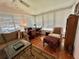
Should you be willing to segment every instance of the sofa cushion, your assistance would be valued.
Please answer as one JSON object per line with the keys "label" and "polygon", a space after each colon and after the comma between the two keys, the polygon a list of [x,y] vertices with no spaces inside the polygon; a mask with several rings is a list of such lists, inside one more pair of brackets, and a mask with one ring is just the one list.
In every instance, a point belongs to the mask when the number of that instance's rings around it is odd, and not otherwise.
{"label": "sofa cushion", "polygon": [[13,40],[18,39],[18,31],[14,31],[16,32],[7,33],[3,33],[2,35],[5,41],[6,39],[7,43],[8,41],[12,41]]}
{"label": "sofa cushion", "polygon": [[0,34],[0,44],[6,43],[5,42],[5,41],[2,36],[2,34]]}

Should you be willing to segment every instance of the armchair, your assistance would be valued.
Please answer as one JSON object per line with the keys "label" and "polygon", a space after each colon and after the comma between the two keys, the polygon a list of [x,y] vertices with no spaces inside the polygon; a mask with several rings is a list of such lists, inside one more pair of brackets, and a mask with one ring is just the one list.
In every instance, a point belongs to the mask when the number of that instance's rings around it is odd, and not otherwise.
{"label": "armchair", "polygon": [[27,34],[29,35],[29,39],[31,40],[32,39],[36,36],[36,30],[31,28],[28,28]]}
{"label": "armchair", "polygon": [[48,35],[49,36],[51,36],[61,38],[62,36],[62,27],[54,27],[54,28],[53,32]]}
{"label": "armchair", "polygon": [[62,42],[60,40],[62,36],[62,28],[60,27],[55,27],[53,31],[54,32],[47,35],[49,36],[46,36],[43,40],[43,47],[45,42],[46,43],[49,45],[47,46],[49,46],[56,49],[56,48],[60,46],[60,42]]}

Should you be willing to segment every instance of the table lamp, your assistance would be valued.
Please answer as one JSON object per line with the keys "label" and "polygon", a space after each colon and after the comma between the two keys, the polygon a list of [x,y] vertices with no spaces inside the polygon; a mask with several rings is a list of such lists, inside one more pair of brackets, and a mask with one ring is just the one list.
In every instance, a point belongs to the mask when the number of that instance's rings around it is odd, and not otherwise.
{"label": "table lamp", "polygon": [[22,32],[23,31],[25,31],[27,26],[26,20],[21,20],[20,24]]}

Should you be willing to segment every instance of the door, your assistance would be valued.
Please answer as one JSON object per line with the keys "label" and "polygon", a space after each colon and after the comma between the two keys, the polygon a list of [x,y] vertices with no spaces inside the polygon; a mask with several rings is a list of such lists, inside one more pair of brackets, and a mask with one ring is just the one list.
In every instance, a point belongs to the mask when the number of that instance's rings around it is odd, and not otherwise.
{"label": "door", "polygon": [[65,49],[71,54],[73,54],[74,47],[74,43],[75,37],[77,26],[78,20],[78,16],[74,15],[71,14],[71,16],[70,14],[67,20],[66,28],[65,39]]}

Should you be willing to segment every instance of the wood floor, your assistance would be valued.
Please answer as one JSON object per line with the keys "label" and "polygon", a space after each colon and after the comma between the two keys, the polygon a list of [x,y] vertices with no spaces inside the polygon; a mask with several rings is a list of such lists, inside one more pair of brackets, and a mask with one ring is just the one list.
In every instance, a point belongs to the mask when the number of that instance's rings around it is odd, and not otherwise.
{"label": "wood floor", "polygon": [[63,49],[60,49],[58,48],[55,50],[46,45],[47,46],[43,46],[43,41],[42,37],[44,36],[40,36],[34,39],[31,40],[33,41],[31,41],[33,45],[40,49],[46,53],[52,56],[56,56],[57,58],[58,59],[74,59],[73,56],[72,56],[67,52]]}

